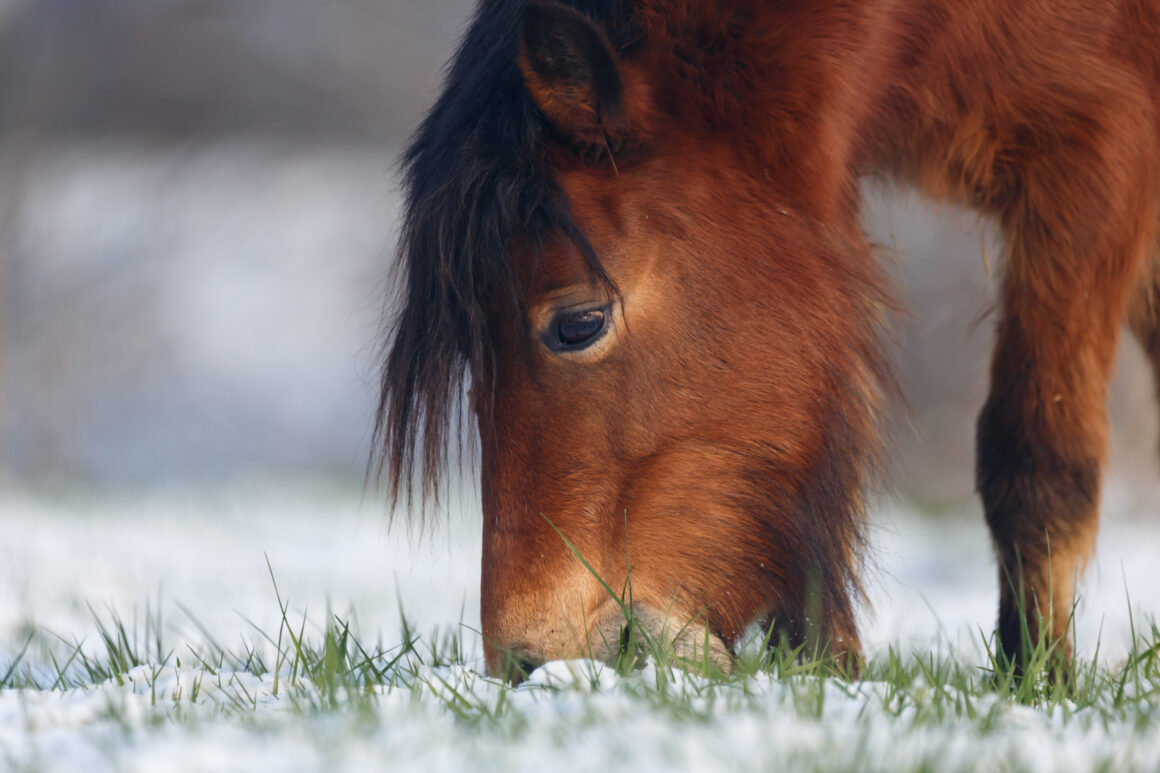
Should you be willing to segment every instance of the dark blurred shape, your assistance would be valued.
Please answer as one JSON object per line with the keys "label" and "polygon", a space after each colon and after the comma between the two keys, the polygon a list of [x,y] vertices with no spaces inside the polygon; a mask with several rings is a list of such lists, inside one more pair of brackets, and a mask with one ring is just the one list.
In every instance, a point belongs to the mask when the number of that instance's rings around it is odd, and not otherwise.
{"label": "dark blurred shape", "polygon": [[465,0],[424,0],[419,4],[392,0],[245,0],[9,0],[0,45],[1,132],[32,120],[39,132],[85,136],[109,132],[141,134],[165,141],[245,133],[335,141],[385,142],[398,138],[412,126],[434,89],[457,26],[470,11]]}

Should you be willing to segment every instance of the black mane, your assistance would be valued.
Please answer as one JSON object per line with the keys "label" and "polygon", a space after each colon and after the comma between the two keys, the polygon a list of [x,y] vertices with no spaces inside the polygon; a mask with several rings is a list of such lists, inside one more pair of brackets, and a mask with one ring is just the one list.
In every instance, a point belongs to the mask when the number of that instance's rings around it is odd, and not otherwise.
{"label": "black mane", "polygon": [[[396,504],[401,494],[410,500],[418,483],[423,499],[436,494],[449,453],[448,446],[464,418],[463,379],[480,373],[490,353],[484,310],[499,297],[518,302],[519,293],[509,258],[516,237],[534,248],[550,233],[561,233],[572,241],[591,270],[607,282],[598,258],[572,219],[567,202],[542,160],[549,130],[525,88],[517,62],[519,31],[524,0],[483,0],[452,62],[441,96],[419,128],[401,160],[405,199],[397,265],[400,309],[388,335],[373,440],[372,469],[376,477],[386,476],[389,500]],[[573,0],[567,3],[603,26],[614,44],[623,49],[633,41],[631,0]]]}

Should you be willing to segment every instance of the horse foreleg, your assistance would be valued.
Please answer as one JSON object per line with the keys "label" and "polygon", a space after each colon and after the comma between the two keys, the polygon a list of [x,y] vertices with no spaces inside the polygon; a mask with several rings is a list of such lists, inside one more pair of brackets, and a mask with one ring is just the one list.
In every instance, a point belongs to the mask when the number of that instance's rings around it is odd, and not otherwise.
{"label": "horse foreleg", "polygon": [[1001,214],[1009,244],[989,393],[977,427],[977,483],[998,557],[1000,593],[998,635],[1003,654],[1022,667],[1037,647],[1047,644],[1066,657],[1070,650],[1067,634],[1077,580],[1092,549],[1097,529],[1101,468],[1107,453],[1106,391],[1120,327],[1143,260],[1154,234],[1151,172],[1145,162],[1132,169],[1104,146],[1094,146],[1088,155],[1071,148],[1054,159],[1039,157],[1022,172],[1020,192]]}

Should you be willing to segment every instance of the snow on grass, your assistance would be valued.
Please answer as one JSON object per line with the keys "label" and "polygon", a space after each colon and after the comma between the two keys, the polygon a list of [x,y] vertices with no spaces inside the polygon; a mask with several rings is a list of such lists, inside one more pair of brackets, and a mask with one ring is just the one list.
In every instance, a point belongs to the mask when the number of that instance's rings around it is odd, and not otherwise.
{"label": "snow on grass", "polygon": [[734,678],[699,677],[647,659],[642,668],[617,668],[585,661],[547,663],[515,690],[483,675],[478,634],[478,524],[465,518],[459,528],[420,542],[386,529],[377,507],[336,492],[298,490],[263,494],[149,498],[126,501],[5,494],[0,501],[0,767],[16,770],[197,770],[539,769],[837,770],[1152,770],[1160,768],[1160,635],[1150,624],[1159,570],[1152,557],[1160,529],[1123,513],[1108,522],[1078,620],[1078,669],[1069,687],[1017,684],[993,675],[982,642],[993,615],[994,572],[981,519],[931,523],[894,508],[877,515],[877,564],[869,587],[877,612],[865,627],[871,664],[862,682],[829,677],[824,667],[780,653],[764,658],[751,647]]}
{"label": "snow on grass", "polygon": [[13,765],[71,770],[129,769],[254,770],[478,769],[519,770],[558,766],[580,770],[679,768],[693,770],[1097,770],[1154,769],[1160,760],[1160,737],[1153,708],[1132,710],[1132,721],[1118,721],[1097,710],[1036,709],[1008,702],[995,693],[980,692],[968,707],[930,714],[929,685],[897,690],[884,680],[850,684],[808,676],[754,675],[741,684],[716,682],[682,673],[660,674],[651,667],[623,678],[592,663],[546,665],[514,691],[461,665],[416,668],[409,683],[375,687],[360,697],[349,696],[334,709],[322,709],[308,686],[273,696],[273,676],[141,667],[124,674],[121,682],[61,692],[5,691],[0,701],[0,744]]}

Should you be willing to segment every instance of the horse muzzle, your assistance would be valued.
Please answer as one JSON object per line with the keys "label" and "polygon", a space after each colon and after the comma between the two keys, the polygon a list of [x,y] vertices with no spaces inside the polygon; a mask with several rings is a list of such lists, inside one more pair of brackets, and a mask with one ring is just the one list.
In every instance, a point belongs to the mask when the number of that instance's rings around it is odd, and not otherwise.
{"label": "horse muzzle", "polygon": [[642,603],[628,604],[609,598],[587,616],[589,625],[562,625],[563,630],[576,632],[570,636],[551,635],[562,627],[551,627],[547,636],[536,636],[533,631],[525,629],[525,635],[510,642],[485,635],[484,649],[488,672],[517,684],[543,663],[554,660],[587,658],[623,668],[643,663],[649,658],[700,673],[730,673],[734,657],[728,646],[697,616],[689,617]]}

